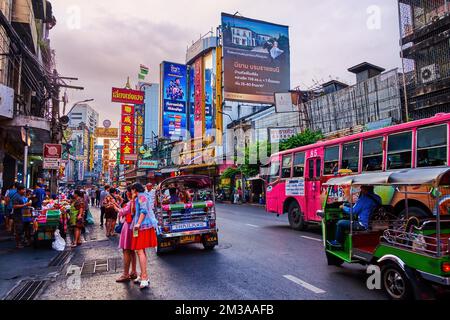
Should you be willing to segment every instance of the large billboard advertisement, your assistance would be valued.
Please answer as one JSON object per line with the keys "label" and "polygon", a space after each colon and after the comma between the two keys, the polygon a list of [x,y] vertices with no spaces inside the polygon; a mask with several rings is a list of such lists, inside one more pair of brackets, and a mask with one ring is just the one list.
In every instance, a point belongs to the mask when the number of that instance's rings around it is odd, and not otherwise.
{"label": "large billboard advertisement", "polygon": [[187,122],[187,66],[185,65],[167,62],[163,62],[161,66],[162,86],[162,113],[163,117],[162,121],[163,131],[163,136],[172,140],[180,140],[186,138]]}
{"label": "large billboard advertisement", "polygon": [[224,64],[224,99],[231,100],[261,103],[274,103],[274,93],[290,91],[290,60],[289,27],[222,13],[223,54]]}

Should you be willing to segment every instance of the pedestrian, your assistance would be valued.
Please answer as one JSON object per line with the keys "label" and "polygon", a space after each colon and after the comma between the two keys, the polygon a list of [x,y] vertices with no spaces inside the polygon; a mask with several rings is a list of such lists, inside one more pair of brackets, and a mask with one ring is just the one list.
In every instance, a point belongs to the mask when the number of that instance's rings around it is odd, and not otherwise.
{"label": "pedestrian", "polygon": [[105,211],[106,227],[106,235],[107,237],[111,237],[115,235],[115,227],[118,215],[115,209],[116,204],[120,206],[122,202],[117,189],[111,188],[109,193],[104,200]]}
{"label": "pedestrian", "polygon": [[[134,199],[133,199],[131,187],[129,186],[126,191],[126,198],[130,200],[121,208],[119,205],[115,205],[115,209],[121,219],[121,223],[123,223],[120,235],[119,248],[123,250],[124,270],[123,274],[115,282],[121,283],[126,282],[137,279],[138,277],[136,269],[136,254],[132,247],[133,232],[132,228],[133,214],[135,207]],[[131,273],[129,272],[131,266]]]}
{"label": "pedestrian", "polygon": [[20,185],[17,187],[17,191],[11,199],[13,206],[13,213],[14,229],[16,244],[16,248],[19,249],[23,248],[23,242],[22,244],[24,231],[23,214],[23,210],[28,207],[31,206],[32,202],[31,200],[26,203],[26,189],[24,185]]}
{"label": "pedestrian", "polygon": [[91,205],[93,208],[96,204],[95,205],[96,197],[96,192],[94,188],[91,188],[89,192],[91,200]]}
{"label": "pedestrian", "polygon": [[8,189],[5,195],[5,221],[6,231],[12,233],[13,233],[13,224],[14,226],[13,217],[13,204],[12,199],[17,192],[17,188],[20,184],[16,182]]}
{"label": "pedestrian", "polygon": [[110,186],[108,185],[107,184],[102,192],[101,191],[100,198],[100,209],[101,213],[100,218],[100,227],[103,228],[104,224],[104,220],[105,210],[104,201],[107,195],[109,195]]}
{"label": "pedestrian", "polygon": [[70,210],[70,225],[72,233],[72,247],[78,246],[82,244],[81,239],[81,233],[84,226],[85,205],[84,196],[80,190],[76,190],[73,195],[73,198]]}
{"label": "pedestrian", "polygon": [[146,192],[145,192],[150,202],[150,204],[153,211],[155,205],[156,193],[153,187],[152,183],[148,183],[146,186]]}
{"label": "pedestrian", "polygon": [[95,192],[96,194],[96,202],[95,204],[97,208],[100,206],[100,197],[101,191],[99,187],[97,187]]}
{"label": "pedestrian", "polygon": [[133,201],[135,206],[134,217],[132,223],[133,236],[132,241],[132,250],[136,251],[139,259],[141,274],[135,281],[135,283],[140,284],[140,289],[144,289],[149,287],[149,277],[147,271],[147,259],[146,248],[155,248],[157,245],[157,238],[156,234],[157,222],[153,211],[146,195],[144,187],[140,183],[135,183],[131,188],[132,194],[135,200]]}
{"label": "pedestrian", "polygon": [[32,196],[33,205],[35,209],[42,210],[42,206],[44,201],[46,197],[46,194],[45,189],[44,189],[42,184],[38,183],[36,183],[35,188],[33,192],[33,198]]}

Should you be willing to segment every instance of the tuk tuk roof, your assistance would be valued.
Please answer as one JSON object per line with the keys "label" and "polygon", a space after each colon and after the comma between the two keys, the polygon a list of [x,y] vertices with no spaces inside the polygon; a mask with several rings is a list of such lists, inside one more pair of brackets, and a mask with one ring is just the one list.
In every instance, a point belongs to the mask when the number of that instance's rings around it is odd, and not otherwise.
{"label": "tuk tuk roof", "polygon": [[371,173],[345,176],[331,179],[324,184],[327,185],[353,185],[357,186],[366,185],[395,185],[399,186],[406,185],[430,185],[434,186],[445,185],[450,185],[450,167],[437,167],[433,168],[407,169],[394,171]]}
{"label": "tuk tuk roof", "polygon": [[173,183],[179,185],[186,185],[190,188],[198,189],[211,188],[212,186],[212,182],[210,178],[210,177],[202,175],[187,175],[185,176],[172,177],[163,181],[160,186],[162,190],[163,189],[167,188],[169,185]]}

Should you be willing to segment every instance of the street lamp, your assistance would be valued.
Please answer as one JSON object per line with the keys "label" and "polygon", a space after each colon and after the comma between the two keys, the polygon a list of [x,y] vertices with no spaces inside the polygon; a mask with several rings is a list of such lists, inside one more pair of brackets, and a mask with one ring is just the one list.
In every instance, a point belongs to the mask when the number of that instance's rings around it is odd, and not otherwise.
{"label": "street lamp", "polygon": [[227,113],[220,111],[218,111],[218,113],[228,116],[232,124],[233,120],[234,121],[231,116]]}

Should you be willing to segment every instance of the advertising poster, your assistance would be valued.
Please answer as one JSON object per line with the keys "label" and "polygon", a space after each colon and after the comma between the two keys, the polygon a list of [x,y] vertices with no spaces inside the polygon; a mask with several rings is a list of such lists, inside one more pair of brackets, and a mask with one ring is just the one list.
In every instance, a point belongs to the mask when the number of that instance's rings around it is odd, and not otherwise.
{"label": "advertising poster", "polygon": [[194,138],[201,138],[203,135],[203,121],[204,117],[203,106],[204,105],[203,100],[203,60],[204,59],[200,58],[195,61],[194,66],[195,66],[194,73],[194,104]]}
{"label": "advertising poster", "polygon": [[278,92],[287,92],[290,88],[290,58],[289,27],[222,13],[223,52],[224,66],[224,98],[230,100],[263,103],[274,103],[274,94]]}
{"label": "advertising poster", "polygon": [[213,128],[213,104],[214,102],[213,87],[215,84],[213,66],[213,56],[211,53],[205,56],[204,63],[205,67],[204,74],[204,83],[205,105],[205,130],[206,134],[210,133]]}
{"label": "advertising poster", "polygon": [[186,137],[187,123],[187,66],[168,62],[162,62],[162,79],[163,83],[162,87],[163,107],[163,119],[162,123],[163,127],[163,133],[164,137],[174,140],[181,140]]}
{"label": "advertising poster", "polygon": [[190,66],[189,77],[189,94],[190,92],[189,100],[189,117],[190,119],[189,124],[190,122],[189,127],[190,137],[192,138],[194,137],[195,129],[195,121],[194,117],[195,103],[195,83],[194,79],[195,69],[195,65]]}

